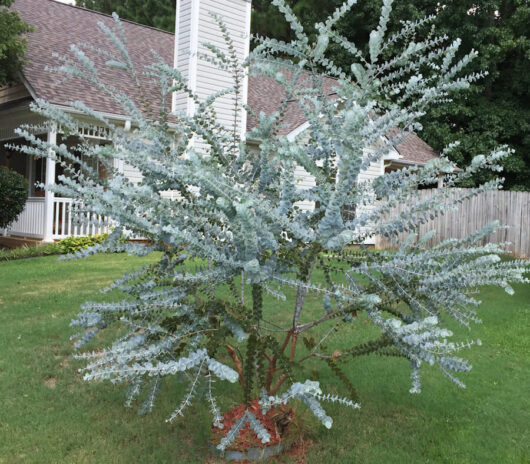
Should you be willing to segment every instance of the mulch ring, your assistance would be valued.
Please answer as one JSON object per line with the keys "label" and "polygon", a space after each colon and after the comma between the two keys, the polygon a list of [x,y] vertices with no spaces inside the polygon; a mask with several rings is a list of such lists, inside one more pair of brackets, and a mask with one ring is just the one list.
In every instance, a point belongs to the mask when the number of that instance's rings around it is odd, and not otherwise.
{"label": "mulch ring", "polygon": [[290,406],[282,405],[271,409],[264,415],[257,399],[247,404],[241,404],[231,409],[224,414],[223,429],[212,427],[212,439],[213,449],[246,411],[253,413],[270,435],[270,443],[263,444],[247,422],[245,423],[236,439],[229,446],[224,453],[224,457],[233,462],[242,462],[262,461],[272,456],[280,454],[290,454],[296,462],[303,463],[306,449],[311,445],[310,441],[301,440],[298,424],[294,424],[295,420],[295,412]]}

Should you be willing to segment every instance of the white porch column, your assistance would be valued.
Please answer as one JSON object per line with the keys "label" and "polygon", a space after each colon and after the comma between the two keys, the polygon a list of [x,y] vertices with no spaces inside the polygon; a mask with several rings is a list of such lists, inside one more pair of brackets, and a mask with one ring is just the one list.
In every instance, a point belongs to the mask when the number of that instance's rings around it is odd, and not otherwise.
{"label": "white porch column", "polygon": [[[44,233],[43,241],[47,242],[53,242],[53,223],[54,193],[46,189],[45,194],[45,210]],[[55,183],[55,161],[47,157],[46,159],[46,163],[45,186],[47,187]],[[55,127],[53,127],[48,130],[47,137],[47,142],[55,145],[57,140],[57,133]],[[49,154],[53,153],[51,148]]]}

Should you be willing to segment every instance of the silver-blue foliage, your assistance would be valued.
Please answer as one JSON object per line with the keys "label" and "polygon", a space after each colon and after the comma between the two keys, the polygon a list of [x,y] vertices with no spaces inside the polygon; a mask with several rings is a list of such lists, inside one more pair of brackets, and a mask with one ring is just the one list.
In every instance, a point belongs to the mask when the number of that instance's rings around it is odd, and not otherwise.
{"label": "silver-blue foliage", "polygon": [[[498,285],[513,294],[512,283],[526,282],[527,262],[498,259],[504,245],[481,244],[499,225],[495,223],[462,239],[449,240],[429,249],[426,244],[434,232],[418,238],[418,227],[486,190],[501,188],[500,178],[461,194],[456,200],[451,189],[481,169],[500,170],[500,161],[511,153],[506,146],[475,158],[470,166],[460,171],[447,157],[454,145],[421,169],[408,168],[386,174],[375,186],[359,182],[362,172],[381,159],[411,130],[421,130],[418,119],[435,105],[441,105],[482,75],[462,73],[476,53],[457,58],[460,42],[429,34],[422,39],[422,29],[433,18],[405,23],[400,34],[386,35],[392,1],[384,0],[380,23],[370,35],[368,58],[333,27],[356,1],[348,0],[324,22],[317,25],[318,39],[313,44],[284,0],[273,0],[291,25],[297,39],[287,43],[261,37],[250,59],[242,63],[211,45],[208,60],[234,73],[234,87],[201,101],[178,71],[159,60],[147,69],[136,70],[127,51],[125,35],[117,17],[114,29],[101,25],[113,52],[84,44],[74,46],[53,71],[91,83],[121,107],[132,123],[129,131],[78,101],[71,106],[95,122],[87,123],[39,99],[32,108],[57,126],[61,133],[80,137],[75,149],[60,143],[53,146],[33,135],[34,126],[21,128],[18,133],[31,143],[19,148],[27,154],[52,158],[63,166],[66,174],[51,189],[57,194],[79,200],[79,210],[111,218],[115,227],[106,242],[71,256],[78,259],[99,252],[119,251],[141,256],[157,251],[162,254],[158,262],[125,275],[109,286],[128,296],[114,302],[87,302],[72,325],[83,330],[74,337],[79,348],[106,327],[122,326],[122,334],[110,347],[77,355],[87,361],[83,378],[128,384],[126,406],[142,398],[141,412],[151,411],[162,383],[172,378],[187,385],[185,394],[168,420],[181,416],[197,397],[206,397],[216,427],[224,427],[215,395],[214,380],[241,383],[246,402],[260,394],[263,411],[295,399],[305,403],[326,428],[333,423],[320,403],[327,400],[343,407],[359,407],[346,359],[372,354],[408,359],[412,372],[412,393],[421,391],[420,372],[424,364],[435,365],[458,386],[464,386],[457,374],[471,370],[471,364],[456,354],[479,341],[449,342],[452,333],[442,323],[448,316],[468,327],[479,321],[477,290],[484,285]],[[259,123],[246,137],[258,141],[256,145],[242,143],[236,130],[218,125],[211,103],[228,91],[241,98],[242,76],[248,72],[270,77],[285,89],[285,102],[275,113],[254,115]],[[159,81],[163,104],[156,114],[135,97],[105,85],[91,57],[95,53],[104,57],[107,66],[119,69],[125,78],[137,81],[141,72]],[[345,398],[323,394],[317,381],[296,379],[307,358],[326,362],[346,388]],[[380,337],[347,350],[332,350],[333,340],[344,327],[363,329],[356,321],[365,315],[380,330]],[[350,246],[380,234],[394,240],[404,232],[411,233],[395,252],[351,251]],[[280,135],[287,105],[298,105],[308,123],[308,129],[293,140]],[[221,450],[229,446],[247,421],[263,444],[271,438],[256,416],[247,410],[220,442]],[[194,115],[170,115],[171,93],[184,91],[197,105]],[[325,56],[330,42],[352,54],[352,69],[342,69]],[[102,147],[89,143],[82,131],[93,126],[113,144]],[[431,197],[418,200],[413,192],[442,178],[444,186]],[[312,189],[298,189],[296,171],[300,165],[316,179]],[[136,184],[115,168],[118,159],[142,173],[142,181]],[[322,315],[306,314],[306,296],[311,294],[323,299]],[[271,310],[262,304],[266,293],[275,297]],[[311,279],[316,268],[326,276],[320,284]],[[101,178],[93,167],[96,162],[110,175]],[[325,84],[333,78],[333,96],[326,95]],[[392,213],[397,203],[407,205],[402,213]],[[344,209],[355,208],[355,217],[345,216]],[[143,237],[143,242],[129,242],[127,237]],[[389,57],[389,45],[401,52]],[[313,209],[300,208],[301,202],[313,204]],[[285,297],[294,289],[294,301]]]}

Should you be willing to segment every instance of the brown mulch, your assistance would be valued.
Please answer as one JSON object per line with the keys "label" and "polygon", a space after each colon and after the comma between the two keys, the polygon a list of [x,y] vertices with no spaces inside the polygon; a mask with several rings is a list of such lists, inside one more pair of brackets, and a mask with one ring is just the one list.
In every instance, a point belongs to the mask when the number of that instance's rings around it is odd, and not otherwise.
{"label": "brown mulch", "polygon": [[259,447],[272,446],[284,441],[284,435],[287,430],[289,425],[294,418],[294,411],[289,406],[281,406],[269,409],[265,415],[262,414],[262,409],[258,402],[259,400],[255,399],[248,404],[241,404],[231,409],[224,414],[223,429],[212,426],[213,443],[217,445],[220,441],[246,411],[253,413],[270,435],[270,443],[262,444],[248,423],[245,423],[237,437],[228,449],[240,451],[244,451],[252,447]]}
{"label": "brown mulch", "polygon": [[291,407],[282,405],[271,409],[265,414],[263,414],[257,399],[248,404],[241,404],[231,409],[224,414],[223,425],[223,430],[212,426],[212,444],[217,445],[220,441],[233,426],[236,422],[247,410],[253,413],[270,435],[270,443],[262,444],[248,423],[245,423],[235,441],[226,449],[244,452],[250,448],[256,447],[263,448],[267,446],[272,446],[284,442],[286,445],[293,444],[282,454],[291,456],[296,464],[301,464],[305,462],[306,451],[312,444],[312,440],[304,440],[295,429],[299,429],[299,424],[292,424],[295,420],[295,415],[294,411]]}

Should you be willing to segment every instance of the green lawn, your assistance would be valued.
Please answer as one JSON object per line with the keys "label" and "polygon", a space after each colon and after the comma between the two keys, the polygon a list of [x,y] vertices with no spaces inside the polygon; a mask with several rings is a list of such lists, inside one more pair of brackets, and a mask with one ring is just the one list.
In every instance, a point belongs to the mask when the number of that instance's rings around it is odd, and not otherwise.
{"label": "green lawn", "polygon": [[[75,370],[82,365],[71,359],[70,322],[83,300],[101,298],[98,289],[125,271],[154,258],[137,259],[120,255],[104,255],[83,261],[59,262],[55,256],[0,263],[0,463],[218,463],[208,455],[209,415],[204,405],[195,406],[180,423],[169,425],[163,420],[179,402],[180,388],[168,381],[155,411],[149,416],[139,416],[136,411],[123,408],[123,388],[105,384],[83,383]],[[406,360],[365,357],[348,364],[348,375],[359,391],[362,407],[359,412],[326,405],[335,422],[331,431],[319,425],[302,406],[297,411],[308,430],[307,439],[315,441],[307,457],[307,463],[530,463],[530,353],[529,340],[530,286],[518,286],[512,298],[499,289],[484,289],[481,296],[484,303],[481,309],[484,324],[476,327],[468,336],[466,330],[457,329],[462,338],[482,338],[483,346],[464,353],[474,364],[472,372],[461,376],[467,385],[467,390],[459,390],[435,369],[426,369],[423,376],[423,394],[409,395],[409,371]],[[321,364],[309,365],[309,375],[324,381],[335,382]],[[357,340],[352,328],[352,337],[334,341],[340,346],[350,346]],[[225,398],[223,407],[228,408],[239,402],[241,398]],[[278,302],[270,300],[266,311],[277,312]],[[369,322],[360,317],[356,324],[370,330]],[[315,297],[310,310],[321,311],[321,305]]]}

